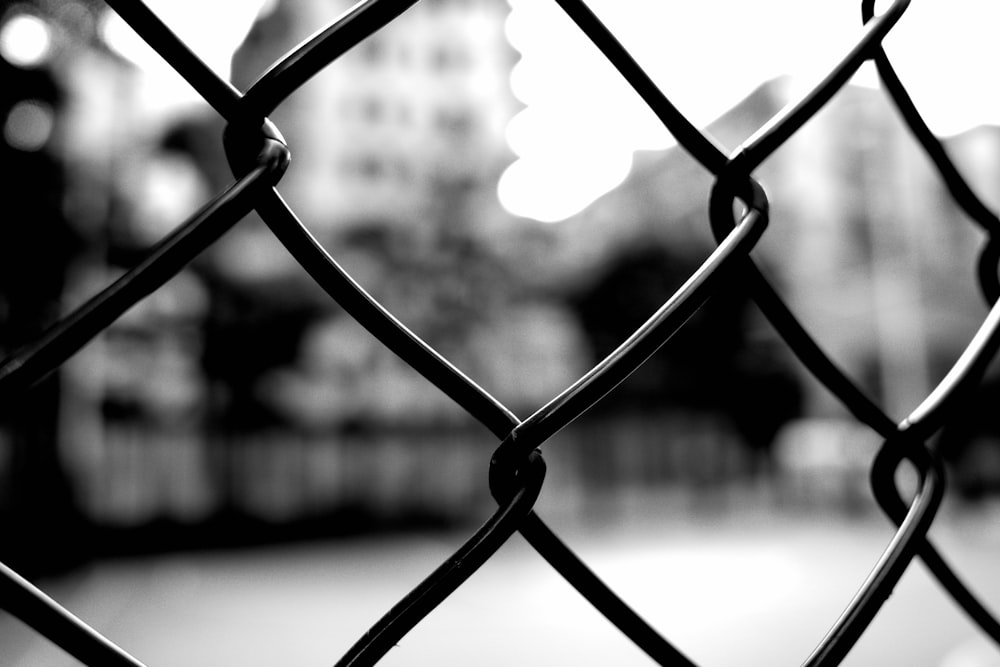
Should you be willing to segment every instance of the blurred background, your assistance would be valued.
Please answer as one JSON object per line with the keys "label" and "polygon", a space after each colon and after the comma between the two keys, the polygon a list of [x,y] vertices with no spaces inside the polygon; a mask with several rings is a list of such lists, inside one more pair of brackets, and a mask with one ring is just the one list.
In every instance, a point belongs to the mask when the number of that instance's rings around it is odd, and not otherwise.
{"label": "blurred background", "polygon": [[[0,416],[0,558],[150,664],[290,664],[330,662],[495,509],[485,481],[495,438],[363,330],[311,281],[254,215],[249,217]],[[557,8],[504,0],[424,0],[294,93],[273,115],[294,156],[278,189],[315,236],[378,301],[523,419],[619,345],[673,293],[715,247],[706,219],[711,176],[673,142]],[[591,565],[694,658],[709,664],[771,664],[802,659],[834,620],[892,535],[867,487],[867,469],[880,441],[804,371],[743,292],[735,289],[714,296],[667,345],[607,398],[544,445],[549,472],[538,508]],[[0,231],[0,353],[17,349],[137,262],[159,239],[232,181],[221,146],[223,122],[100,2],[4,2],[0,23],[2,154],[6,211]],[[944,376],[986,314],[974,269],[983,235],[959,210],[869,72],[863,72],[757,172],[771,199],[771,226],[753,254],[783,296],[841,366],[895,419],[903,419]],[[803,71],[837,59],[861,20],[835,3],[771,3],[805,22],[772,25],[771,58],[706,49],[691,34],[737,35],[752,17],[735,5],[669,23],[678,5],[634,1],[593,4],[675,100],[728,149],[738,146],[813,80]],[[403,664],[585,664],[644,660],[517,539],[389,657]],[[995,610],[1000,603],[1000,427],[993,411],[999,389],[993,373],[939,439],[950,471],[949,494],[934,534]],[[283,54],[350,6],[338,1],[202,2],[151,3],[213,68],[243,91]],[[847,664],[996,665],[997,659],[916,565],[892,601]],[[995,211],[1000,205],[1000,118],[994,100],[964,100],[946,63],[936,80],[913,79],[949,152],[976,191]],[[66,664],[67,658],[9,617],[0,617],[0,664]],[[501,632],[528,634],[486,657],[474,647]],[[897,28],[902,55],[926,13]]]}

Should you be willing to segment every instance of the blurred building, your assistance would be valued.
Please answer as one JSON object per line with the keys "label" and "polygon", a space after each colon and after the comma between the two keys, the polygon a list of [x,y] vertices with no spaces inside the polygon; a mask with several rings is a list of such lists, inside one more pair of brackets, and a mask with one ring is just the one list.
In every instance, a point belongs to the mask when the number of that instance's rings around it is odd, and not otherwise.
{"label": "blurred building", "polygon": [[[294,165],[282,182],[282,192],[318,234],[373,222],[419,226],[446,213],[462,219],[453,224],[474,224],[492,213],[496,177],[511,159],[504,138],[505,125],[516,110],[508,79],[516,55],[504,36],[503,24],[510,7],[501,0],[442,0],[420,2],[313,78],[272,114],[294,152]],[[234,58],[234,83],[243,90],[292,47],[345,12],[353,3],[312,0],[304,2],[281,2],[257,25]],[[475,204],[474,210],[450,211],[452,204]]]}
{"label": "blurred building", "polygon": [[[506,123],[516,110],[508,79],[515,57],[502,29],[510,7],[500,0],[441,0],[418,3],[382,30],[363,41],[301,87],[271,115],[292,149],[292,164],[278,188],[295,213],[346,270],[409,327],[443,351],[460,356],[468,349],[471,328],[506,299],[499,275],[504,271],[484,237],[508,219],[496,198],[496,180],[512,158],[504,138]],[[319,332],[330,328],[323,322],[340,312],[307,278],[260,223],[243,224],[213,250],[221,279],[238,289],[272,293],[287,275],[298,281],[273,300],[277,306],[304,299]],[[349,9],[351,2],[278,2],[259,20],[233,59],[233,84],[244,90],[285,53]],[[314,332],[307,321],[302,336],[336,346],[338,337]],[[343,336],[358,338],[360,329],[337,326]],[[451,412],[442,400],[432,412]],[[396,369],[388,373],[400,379],[407,374]],[[397,363],[374,361],[380,369]]]}

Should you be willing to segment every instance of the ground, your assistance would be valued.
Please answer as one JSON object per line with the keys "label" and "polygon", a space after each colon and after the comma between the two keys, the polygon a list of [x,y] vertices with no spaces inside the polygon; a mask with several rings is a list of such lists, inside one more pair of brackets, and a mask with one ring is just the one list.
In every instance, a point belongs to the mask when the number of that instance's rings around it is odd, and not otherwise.
{"label": "ground", "polygon": [[[874,513],[858,515],[820,509],[779,509],[754,502],[676,509],[677,503],[663,497],[655,505],[643,499],[594,521],[565,521],[554,511],[549,521],[593,569],[699,666],[796,665],[803,661],[853,595],[891,536],[888,522]],[[331,665],[385,611],[463,541],[464,533],[443,533],[290,545],[226,553],[177,554],[95,563],[72,575],[40,582],[51,595],[149,665]],[[486,566],[412,631],[386,657],[381,665],[647,665],[652,663],[586,603],[516,535]],[[850,666],[997,667],[1000,654],[965,618],[918,563],[913,565],[844,664]],[[946,504],[931,534],[941,550],[995,613],[1000,609],[1000,511],[983,506],[970,510]],[[0,664],[13,666],[77,664],[10,617],[0,617]]]}

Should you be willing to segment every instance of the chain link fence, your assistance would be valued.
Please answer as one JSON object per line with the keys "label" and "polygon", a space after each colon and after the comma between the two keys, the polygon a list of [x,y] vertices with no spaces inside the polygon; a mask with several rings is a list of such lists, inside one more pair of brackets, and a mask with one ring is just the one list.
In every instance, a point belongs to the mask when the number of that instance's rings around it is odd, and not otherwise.
{"label": "chain link fence", "polygon": [[[582,0],[555,1],[623,76],[684,148],[713,177],[708,214],[718,247],[666,302],[616,350],[526,419],[519,418],[381,306],[307,230],[276,190],[292,152],[268,116],[302,84],[402,14],[418,0],[370,0],[360,3],[275,63],[243,94],[216,75],[154,13],[137,0],[108,0],[108,4],[192,86],[225,121],[224,146],[235,180],[161,241],[139,264],[0,365],[0,394],[7,405],[29,390],[136,303],[152,293],[254,210],[274,235],[320,287],[371,334],[490,431],[500,442],[489,461],[488,484],[499,509],[450,557],[386,613],[336,664],[365,665],[377,663],[404,635],[470,577],[515,532],[623,633],[659,664],[693,664],[682,651],[641,618],[588,568],[532,508],[545,481],[545,442],[605,396],[656,352],[713,294],[745,289],[802,364],[860,421],[882,438],[870,472],[872,494],[898,529],[853,599],[804,663],[811,666],[839,664],[866,629],[912,561],[919,558],[976,625],[1000,643],[1000,625],[927,537],[944,493],[942,457],[927,441],[954,418],[958,407],[977,386],[1000,345],[1000,277],[1000,219],[977,198],[921,117],[881,45],[908,7],[908,0],[897,0],[881,15],[874,14],[874,0],[861,2],[862,36],[818,85],[774,117],[734,151],[727,152],[683,115]],[[768,226],[769,199],[752,174],[836,94],[865,61],[874,61],[883,86],[916,140],[923,146],[955,201],[987,236],[979,257],[979,284],[991,311],[944,379],[906,419],[896,423],[822,350],[749,256]],[[137,665],[141,662],[92,629],[7,566],[0,566],[0,606],[78,659],[92,665]],[[904,463],[917,469],[919,484],[909,500],[897,489],[896,472]]]}

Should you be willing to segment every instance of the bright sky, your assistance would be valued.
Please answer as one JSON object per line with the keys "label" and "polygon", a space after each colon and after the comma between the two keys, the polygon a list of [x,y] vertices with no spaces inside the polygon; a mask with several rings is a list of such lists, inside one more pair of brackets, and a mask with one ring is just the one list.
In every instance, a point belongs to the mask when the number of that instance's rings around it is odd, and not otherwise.
{"label": "bright sky", "polygon": [[[222,78],[229,79],[232,54],[245,37],[260,10],[273,0],[145,0],[145,4],[157,13],[168,26]],[[109,45],[147,72],[147,94],[150,105],[165,113],[202,101],[188,83],[168,66],[158,54],[150,47],[113,11],[107,11],[101,29],[102,35]]]}
{"label": "bright sky", "polygon": [[[506,28],[510,41],[522,56],[512,74],[512,91],[526,107],[510,123],[506,138],[519,159],[503,174],[498,191],[502,204],[514,214],[549,222],[567,218],[622,181],[630,169],[634,150],[664,148],[674,143],[669,134],[553,1],[509,0],[511,11]],[[700,126],[709,123],[762,82],[782,74],[802,75],[802,81],[812,82],[850,47],[860,31],[860,1],[803,0],[591,0],[590,4],[680,110]],[[1000,62],[1000,3],[995,0],[914,0],[885,44],[899,75],[934,131],[946,136],[983,123],[1000,123],[1000,86],[996,86],[996,64]],[[227,77],[230,56],[265,0],[146,0],[219,73]],[[159,57],[128,41],[130,32],[112,21],[106,33],[111,41],[144,65],[159,68]],[[165,72],[156,89],[179,100],[191,95],[189,86]]]}
{"label": "bright sky", "polygon": [[[553,2],[508,0],[513,8],[507,27],[509,38],[523,56],[512,75],[513,92],[527,107],[509,124],[508,140],[519,158],[505,173],[498,188],[501,201],[511,212],[545,221],[564,220],[622,181],[628,173],[634,150],[664,148],[675,143],[647,108]],[[592,0],[589,4],[679,109],[700,126],[710,122],[767,79],[783,74],[801,74],[804,82],[819,81],[819,75],[854,43],[860,29],[860,3],[840,0],[710,0]],[[1000,123],[1000,86],[996,86],[996,66],[1000,61],[1000,3],[995,0],[914,0],[885,43],[897,72],[933,129],[940,134],[952,134],[985,122]],[[874,81],[873,71],[868,71],[866,82]],[[878,3],[879,12],[889,3]]]}

